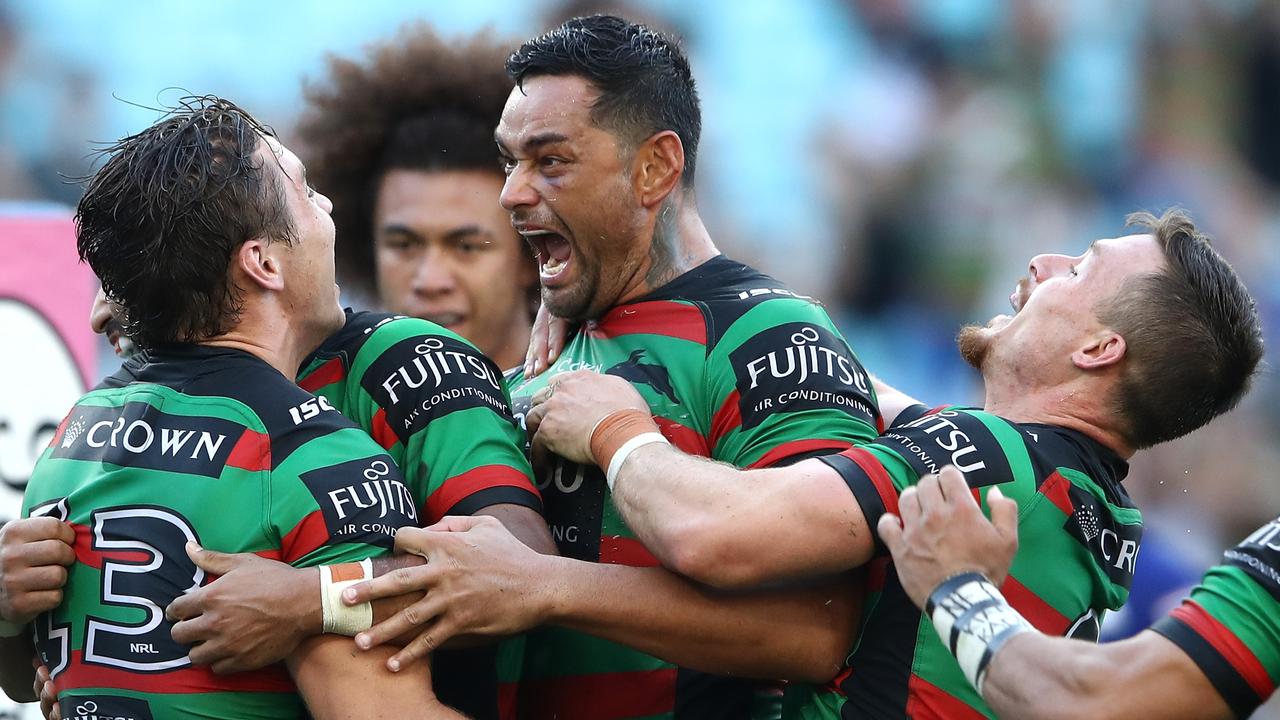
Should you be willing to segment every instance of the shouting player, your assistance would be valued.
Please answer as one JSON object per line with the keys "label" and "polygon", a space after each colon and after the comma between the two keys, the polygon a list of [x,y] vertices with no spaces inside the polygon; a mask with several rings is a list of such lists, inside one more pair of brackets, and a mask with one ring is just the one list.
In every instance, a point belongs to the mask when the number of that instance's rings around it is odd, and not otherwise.
{"label": "shouting player", "polygon": [[966,677],[1000,716],[1024,718],[1149,718],[1156,720],[1246,718],[1274,692],[1280,672],[1280,518],[1264,525],[1224,555],[1223,563],[1210,569],[1188,599],[1148,630],[1124,641],[1095,645],[1048,637],[1034,629],[996,588],[1007,574],[1017,546],[1017,505],[1008,499],[990,501],[991,522],[985,519],[957,469],[945,468],[939,476],[929,476],[900,496],[899,515],[882,515],[878,530],[892,554],[897,573],[908,596],[933,619],[943,645],[955,654]]}
{"label": "shouting player", "polygon": [[[665,36],[615,17],[577,18],[519,48],[507,63],[516,83],[495,134],[509,175],[501,199],[517,229],[539,253],[543,300],[554,315],[587,323],[549,374],[511,381],[518,413],[555,373],[584,367],[618,377],[637,387],[669,436],[685,450],[743,467],[786,464],[873,438],[878,420],[869,380],[821,307],[768,277],[719,255],[699,216],[693,186],[700,117],[693,77],[682,51]],[[757,700],[758,683],[707,677],[652,655],[674,659],[679,649],[661,647],[661,632],[645,621],[704,626],[697,606],[653,606],[647,593],[634,591],[599,622],[558,618],[602,637],[592,637],[561,627],[542,629],[530,637],[522,688],[522,708],[537,716],[618,718],[644,716],[744,717]],[[556,562],[585,597],[606,591],[593,564],[656,565],[657,560],[620,519],[601,469],[553,457],[538,473],[549,523],[562,553],[583,563]],[[760,374],[755,368],[794,350],[798,343],[822,363],[786,372]],[[827,583],[826,597],[850,599],[853,589],[839,580]],[[796,392],[790,404],[774,403],[771,397]],[[423,572],[449,566],[433,558]],[[428,635],[405,655],[430,646]],[[713,644],[728,647],[737,641],[727,636]],[[795,627],[813,626],[812,616]]]}
{"label": "shouting player", "polygon": [[[1098,241],[1080,256],[1036,255],[1012,299],[1016,313],[961,332],[961,350],[981,370],[986,384],[986,410],[912,405],[899,395],[882,392],[879,399],[898,424],[873,443],[783,469],[746,472],[684,454],[662,441],[649,415],[649,400],[616,378],[581,372],[554,379],[529,416],[538,443],[564,456],[608,467],[618,508],[630,527],[665,564],[708,584],[732,588],[869,565],[869,605],[849,671],[826,690],[793,685],[788,698],[792,716],[975,716],[989,712],[904,594],[872,531],[880,515],[895,508],[899,491],[947,463],[967,467],[969,482],[983,494],[996,485],[1020,502],[1023,549],[1005,586],[1045,632],[1096,638],[1099,613],[1124,603],[1139,545],[1140,517],[1120,484],[1133,451],[1189,432],[1236,404],[1262,354],[1258,321],[1245,287],[1184,214],[1172,211],[1161,218],[1135,216],[1148,233]],[[755,376],[783,375],[788,368],[815,367],[814,358],[798,340],[796,349],[755,363]],[[793,391],[774,394],[774,403],[787,405],[803,395]],[[472,567],[476,576],[501,569]]]}
{"label": "shouting player", "polygon": [[[224,676],[191,666],[188,647],[172,640],[162,607],[205,582],[208,575],[187,556],[190,544],[256,553],[298,566],[350,561],[323,574],[329,588],[368,573],[368,559],[386,553],[398,528],[414,525],[418,510],[391,457],[358,428],[289,381],[304,358],[344,323],[334,279],[333,234],[329,200],[308,186],[302,163],[253,118],[225,99],[192,98],[153,126],[108,148],[108,161],[92,179],[77,209],[77,247],[123,312],[123,330],[148,353],[75,404],[34,470],[23,513],[69,523],[77,562],[67,570],[61,603],[35,621],[35,641],[61,698],[102,717],[297,717],[303,698],[316,718],[343,716],[354,703],[371,716],[459,717],[434,698],[426,675],[399,677],[386,673],[376,659],[352,658],[349,642],[333,635],[308,640],[288,655],[288,669]],[[25,618],[9,616],[4,631],[5,658],[30,654]],[[5,664],[5,691],[25,695]],[[353,614],[326,612],[325,621],[345,625]],[[345,517],[333,515],[342,497]]]}

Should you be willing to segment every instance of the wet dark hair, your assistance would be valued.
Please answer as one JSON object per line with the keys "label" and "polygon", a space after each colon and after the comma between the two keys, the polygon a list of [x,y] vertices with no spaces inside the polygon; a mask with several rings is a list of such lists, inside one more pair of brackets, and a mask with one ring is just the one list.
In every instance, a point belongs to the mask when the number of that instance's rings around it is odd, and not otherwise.
{"label": "wet dark hair", "polygon": [[107,162],[90,178],[75,215],[78,254],[100,278],[106,294],[120,307],[122,330],[142,348],[177,342],[191,342],[226,332],[238,317],[242,304],[241,292],[231,281],[228,268],[236,249],[247,240],[261,238],[292,243],[296,236],[277,163],[263,162],[256,152],[264,137],[273,136],[272,131],[229,100],[209,95],[182,98],[162,119],[145,130],[104,147],[100,152]]}
{"label": "wet dark hair", "polygon": [[613,15],[595,15],[570,19],[558,27],[525,43],[506,62],[507,71],[520,87],[530,77],[575,75],[585,78],[598,90],[599,96],[591,110],[596,126],[609,129],[632,147],[654,133],[666,130],[675,131],[683,146],[686,161],[681,183],[686,187],[693,187],[701,126],[700,103],[688,60],[676,41],[664,34]]}

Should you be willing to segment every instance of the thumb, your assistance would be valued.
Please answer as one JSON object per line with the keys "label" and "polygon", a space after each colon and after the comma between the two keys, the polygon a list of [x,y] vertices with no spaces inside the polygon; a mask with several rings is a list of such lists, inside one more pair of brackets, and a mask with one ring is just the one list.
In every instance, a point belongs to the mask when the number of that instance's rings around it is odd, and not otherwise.
{"label": "thumb", "polygon": [[988,492],[987,501],[992,522],[1001,536],[1016,547],[1017,541],[1018,507],[1015,500],[1005,497],[998,486],[993,488]]}
{"label": "thumb", "polygon": [[475,515],[471,516],[446,516],[436,523],[426,528],[425,531],[438,532],[466,532],[489,521],[488,516],[480,515]]}
{"label": "thumb", "polygon": [[891,513],[885,513],[879,519],[877,525],[877,531],[881,540],[893,556],[897,556],[904,543],[902,538],[903,532],[902,520],[896,515]]}
{"label": "thumb", "polygon": [[229,573],[238,563],[238,556],[234,554],[223,553],[205,549],[195,542],[187,542],[185,548],[189,557],[198,567],[211,574],[220,576]]}

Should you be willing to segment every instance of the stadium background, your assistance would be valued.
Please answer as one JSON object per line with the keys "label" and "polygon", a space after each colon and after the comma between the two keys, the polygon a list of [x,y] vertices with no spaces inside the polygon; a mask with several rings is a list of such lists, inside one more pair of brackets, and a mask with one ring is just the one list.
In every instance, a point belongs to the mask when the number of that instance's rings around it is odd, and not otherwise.
{"label": "stadium background", "polygon": [[[5,342],[0,375],[0,522],[13,516],[45,415],[60,417],[80,389],[114,367],[108,347],[84,335],[93,278],[69,259],[68,210],[81,191],[69,178],[90,172],[90,144],[138,130],[156,117],[144,107],[172,102],[185,90],[229,96],[274,126],[291,146],[304,79],[321,79],[325,53],[357,58],[366,43],[390,36],[406,21],[425,20],[447,35],[491,28],[514,43],[582,10],[617,9],[681,34],[689,49],[705,110],[697,193],[709,228],[722,249],[823,300],[868,368],[927,402],[980,403],[977,375],[960,362],[951,340],[958,325],[1008,310],[1008,295],[1033,251],[1080,251],[1091,239],[1122,234],[1122,217],[1131,210],[1185,205],[1244,276],[1258,302],[1270,344],[1280,327],[1280,2],[1265,0],[720,0],[617,3],[472,0],[465,2],[218,2],[0,0],[0,329]],[[1280,511],[1280,409],[1273,344],[1262,376],[1241,409],[1171,446],[1137,456],[1127,486],[1145,513],[1148,529],[1138,564],[1143,605],[1158,613],[1228,545]],[[1148,614],[1111,618],[1112,634],[1147,624]],[[1,700],[0,719],[23,716]]]}

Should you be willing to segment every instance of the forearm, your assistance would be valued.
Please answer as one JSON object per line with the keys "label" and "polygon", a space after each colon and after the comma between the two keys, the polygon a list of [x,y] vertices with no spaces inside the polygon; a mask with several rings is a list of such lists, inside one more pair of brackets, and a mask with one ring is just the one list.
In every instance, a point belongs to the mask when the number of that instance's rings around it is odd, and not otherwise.
{"label": "forearm", "polygon": [[1162,637],[1149,631],[1127,640],[1101,645],[1028,631],[1010,639],[993,658],[983,688],[983,696],[1000,717],[1053,720],[1086,717],[1093,719],[1147,717],[1175,720],[1179,718],[1232,718],[1229,708],[1187,655]]}
{"label": "forearm", "polygon": [[35,702],[38,698],[33,692],[35,673],[32,661],[36,654],[28,634],[24,633],[20,636],[9,638],[0,638],[0,685],[8,697],[15,702]]}
{"label": "forearm", "polygon": [[848,575],[824,579],[802,588],[744,592],[719,592],[698,585],[662,569],[588,563],[554,557],[543,575],[554,588],[548,621],[626,645],[679,665],[712,673],[811,682],[827,681],[837,673],[856,631],[860,594]]}
{"label": "forearm", "polygon": [[498,519],[508,531],[528,547],[542,554],[555,555],[558,551],[545,519],[539,512],[525,506],[504,503],[488,506],[476,511],[476,515],[487,515]]}
{"label": "forearm", "polygon": [[886,428],[893,426],[899,414],[907,408],[920,403],[919,401],[889,385],[876,376],[872,375],[872,382],[882,419]]}
{"label": "forearm", "polygon": [[858,503],[837,474],[817,461],[807,461],[788,468],[748,470],[684,454],[669,445],[655,444],[640,447],[623,463],[612,497],[630,528],[663,565],[699,582],[722,588],[744,588],[787,579],[840,572],[868,561],[875,543]]}
{"label": "forearm", "polygon": [[318,720],[355,720],[359,718],[385,718],[389,720],[408,717],[447,720],[459,719],[465,717],[440,703],[431,690],[431,680],[427,663],[420,663],[394,674],[385,668],[386,659],[393,653],[390,649],[357,650],[351,639],[332,636],[321,636],[306,641],[288,658],[287,666],[312,716]]}

